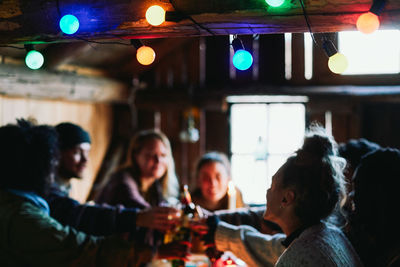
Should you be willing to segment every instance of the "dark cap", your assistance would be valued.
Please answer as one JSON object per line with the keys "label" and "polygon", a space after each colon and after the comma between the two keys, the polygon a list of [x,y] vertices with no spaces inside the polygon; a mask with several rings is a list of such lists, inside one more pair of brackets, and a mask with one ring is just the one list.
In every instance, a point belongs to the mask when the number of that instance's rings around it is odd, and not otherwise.
{"label": "dark cap", "polygon": [[58,134],[60,147],[61,150],[71,148],[79,144],[84,143],[91,143],[91,141],[89,133],[79,126],[75,124],[67,122],[65,122],[57,125],[55,128]]}

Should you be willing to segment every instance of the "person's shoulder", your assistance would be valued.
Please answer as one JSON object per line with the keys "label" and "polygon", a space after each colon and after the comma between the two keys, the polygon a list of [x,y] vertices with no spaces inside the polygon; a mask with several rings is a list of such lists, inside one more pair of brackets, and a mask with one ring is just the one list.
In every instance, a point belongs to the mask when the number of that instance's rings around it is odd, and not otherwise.
{"label": "person's shoulder", "polygon": [[58,198],[67,197],[68,195],[68,193],[67,193],[59,188],[59,187],[53,184],[54,185],[51,185],[49,192],[46,196],[46,200],[48,200]]}
{"label": "person's shoulder", "polygon": [[339,238],[347,241],[347,239],[346,235],[342,229],[337,226],[333,224],[328,222],[325,222],[321,224],[321,230],[320,230],[324,235],[329,236],[330,236],[331,239],[335,239],[338,240]]}
{"label": "person's shoulder", "polygon": [[134,178],[132,172],[129,167],[125,167],[117,170],[111,175],[110,181],[119,181],[130,180],[134,180]]}
{"label": "person's shoulder", "polygon": [[331,247],[331,242],[327,242],[324,235],[322,234],[324,226],[320,225],[315,225],[305,230],[298,238],[297,238],[292,242],[285,252],[281,256],[282,263],[285,262],[285,264],[276,266],[337,266],[334,259],[331,259],[331,255],[336,255]]}
{"label": "person's shoulder", "polygon": [[50,193],[45,198],[51,208],[53,207],[62,208],[60,207],[75,206],[79,206],[80,204],[78,201],[70,197],[61,191],[54,190],[56,191],[50,191]]}
{"label": "person's shoulder", "polygon": [[319,223],[314,225],[306,229],[301,233],[300,238],[306,240],[324,241],[330,242],[330,240],[334,240],[340,238],[344,239],[345,238],[346,238],[342,230],[338,227],[332,224],[325,222],[321,222]]}
{"label": "person's shoulder", "polygon": [[297,258],[310,263],[311,259],[308,259],[311,255],[315,261],[313,264],[307,266],[340,266],[339,262],[353,262],[354,264],[358,264],[358,260],[356,258],[350,243],[344,234],[342,230],[335,226],[327,223],[320,223],[308,228],[296,239],[291,244],[288,249],[288,256],[292,259]]}
{"label": "person's shoulder", "polygon": [[0,203],[1,213],[4,214],[9,214],[15,212],[23,211],[25,209],[30,209],[32,205],[27,201],[20,197],[6,191],[0,190]]}
{"label": "person's shoulder", "polygon": [[11,216],[18,217],[46,217],[49,215],[36,205],[29,201],[21,197],[13,195],[14,194],[9,194],[7,198],[7,204],[4,208],[3,213],[6,209],[7,213]]}

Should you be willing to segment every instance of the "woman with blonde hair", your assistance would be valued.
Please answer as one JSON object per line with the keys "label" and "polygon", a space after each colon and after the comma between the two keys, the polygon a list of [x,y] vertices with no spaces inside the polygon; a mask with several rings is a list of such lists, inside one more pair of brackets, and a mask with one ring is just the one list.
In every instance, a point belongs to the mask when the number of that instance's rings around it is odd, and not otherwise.
{"label": "woman with blonde hair", "polygon": [[163,203],[176,203],[179,192],[179,184],[175,172],[174,161],[169,140],[162,132],[155,130],[142,130],[133,136],[128,150],[127,163],[111,176],[109,180],[100,193],[96,202],[101,203],[105,203],[113,205],[120,204],[126,207],[146,208],[154,206],[158,206]]}

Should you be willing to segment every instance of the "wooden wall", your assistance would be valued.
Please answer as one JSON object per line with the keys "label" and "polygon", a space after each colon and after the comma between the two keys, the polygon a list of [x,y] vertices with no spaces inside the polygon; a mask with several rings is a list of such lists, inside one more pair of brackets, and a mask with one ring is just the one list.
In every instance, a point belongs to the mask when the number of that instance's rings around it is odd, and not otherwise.
{"label": "wooden wall", "polygon": [[4,125],[8,123],[15,123],[17,118],[26,118],[30,117],[36,119],[38,123],[43,124],[55,125],[61,122],[69,121],[77,124],[81,126],[89,132],[92,138],[92,148],[90,154],[90,160],[85,174],[82,180],[73,180],[71,196],[79,201],[84,202],[92,186],[93,181],[102,161],[111,138],[113,121],[112,110],[112,106],[109,104],[61,101],[51,100],[43,100],[0,96],[0,125]]}

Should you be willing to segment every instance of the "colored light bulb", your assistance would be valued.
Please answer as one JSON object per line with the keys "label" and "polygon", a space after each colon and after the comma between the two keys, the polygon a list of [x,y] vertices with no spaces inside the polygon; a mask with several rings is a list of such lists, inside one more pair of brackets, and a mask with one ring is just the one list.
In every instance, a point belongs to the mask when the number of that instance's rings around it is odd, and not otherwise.
{"label": "colored light bulb", "polygon": [[157,26],[161,24],[165,21],[165,14],[166,14],[165,10],[161,7],[157,5],[153,5],[147,9],[145,17],[149,24],[154,25],[152,26]]}
{"label": "colored light bulb", "polygon": [[232,60],[234,67],[240,70],[246,70],[251,67],[252,63],[253,63],[253,59],[252,55],[248,51],[241,49],[240,49],[235,52],[235,53]]}
{"label": "colored light bulb", "polygon": [[359,16],[358,20],[357,18],[356,26],[359,31],[365,34],[369,34],[372,33],[378,29],[380,25],[380,22],[378,16],[371,12],[367,12]]}
{"label": "colored light bulb", "polygon": [[281,6],[284,2],[284,0],[265,0],[268,5],[273,7],[277,7]]}
{"label": "colored light bulb", "polygon": [[64,15],[60,20],[59,24],[61,31],[65,33],[66,34],[73,34],[77,32],[79,28],[79,20],[74,15],[68,14],[69,15]]}
{"label": "colored light bulb", "polygon": [[142,46],[137,50],[136,57],[137,59],[140,64],[145,65],[149,65],[153,63],[155,59],[155,55],[156,57],[154,50],[150,47],[146,46]]}
{"label": "colored light bulb", "polygon": [[35,69],[34,70],[38,69],[42,66],[44,62],[44,58],[42,54],[39,52],[35,50],[31,50],[26,54],[25,61],[26,65],[31,69]]}
{"label": "colored light bulb", "polygon": [[329,69],[334,73],[339,74],[343,73],[347,68],[348,66],[348,61],[344,54],[338,53],[337,53],[330,57],[329,56],[328,65]]}

